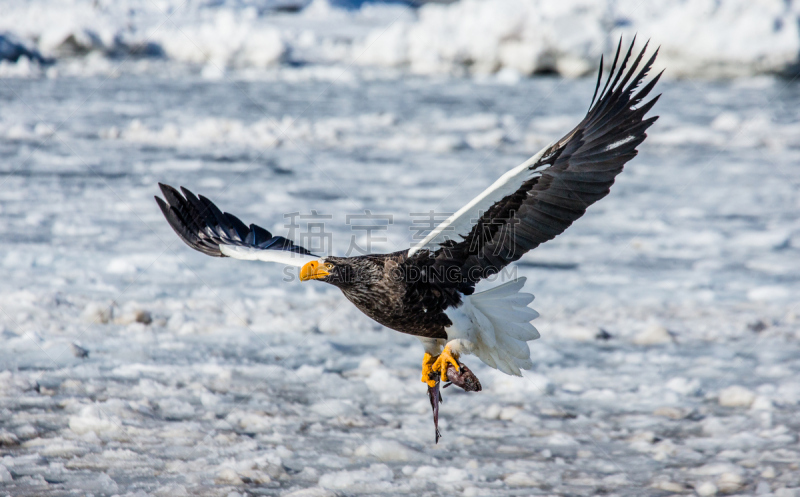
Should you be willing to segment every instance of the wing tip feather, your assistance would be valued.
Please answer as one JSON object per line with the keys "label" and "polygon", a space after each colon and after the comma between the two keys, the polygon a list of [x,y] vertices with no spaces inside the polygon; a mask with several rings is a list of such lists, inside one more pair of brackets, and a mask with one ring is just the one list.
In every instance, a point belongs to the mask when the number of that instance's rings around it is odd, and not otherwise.
{"label": "wing tip feather", "polygon": [[[168,223],[182,240],[192,248],[208,255],[219,257],[228,257],[221,249],[222,246],[247,247],[260,250],[287,251],[308,255],[313,255],[304,248],[283,237],[275,237],[268,231],[254,224],[249,227],[233,214],[223,212],[210,200],[202,195],[197,196],[187,188],[181,186],[180,191],[169,185],[159,182],[158,186],[165,198],[154,195],[157,204]],[[274,244],[266,244],[270,239],[283,242]]]}

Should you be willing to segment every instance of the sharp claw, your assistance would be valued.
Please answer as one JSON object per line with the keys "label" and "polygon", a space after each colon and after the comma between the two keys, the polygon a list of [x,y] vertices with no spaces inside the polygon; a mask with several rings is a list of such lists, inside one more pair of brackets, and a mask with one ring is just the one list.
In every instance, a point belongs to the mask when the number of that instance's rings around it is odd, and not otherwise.
{"label": "sharp claw", "polygon": [[459,363],[456,358],[450,350],[449,347],[445,347],[441,354],[437,356],[433,356],[426,352],[423,359],[422,368],[422,373],[421,382],[426,383],[429,388],[434,388],[438,382],[448,382],[447,369],[451,363],[456,371],[460,371]]}
{"label": "sharp claw", "polygon": [[460,371],[459,366],[457,361],[448,347],[446,346],[442,353],[438,357],[432,366],[432,370],[439,373],[440,377],[440,381],[445,382],[448,380],[447,375],[447,369],[449,364],[452,364],[457,371]]}
{"label": "sharp claw", "polygon": [[439,356],[431,356],[427,351],[424,355],[422,366],[422,372],[421,381],[427,384],[429,388],[435,388],[437,381],[436,379],[431,379],[432,374],[434,370],[435,363]]}

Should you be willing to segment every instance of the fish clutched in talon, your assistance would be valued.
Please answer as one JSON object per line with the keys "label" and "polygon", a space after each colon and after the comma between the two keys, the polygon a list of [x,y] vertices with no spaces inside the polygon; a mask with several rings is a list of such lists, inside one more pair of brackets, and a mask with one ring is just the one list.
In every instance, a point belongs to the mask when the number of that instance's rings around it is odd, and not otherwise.
{"label": "fish clutched in talon", "polygon": [[[446,388],[453,384],[469,392],[474,392],[481,391],[482,387],[478,379],[467,366],[457,361],[455,363],[447,362],[447,366],[445,370],[446,379],[441,381],[448,381],[442,388]],[[435,430],[435,443],[437,443],[441,437],[441,433],[438,427],[439,405],[443,401],[440,390],[440,374],[436,371],[429,371],[429,381],[422,380],[428,384],[428,390],[427,390],[433,413],[433,418]]]}
{"label": "fish clutched in talon", "polygon": [[481,383],[475,375],[466,365],[459,363],[459,368],[457,369],[451,365],[448,366],[447,371],[447,378],[450,382],[443,385],[443,388],[447,388],[451,385],[455,385],[468,392],[478,392],[482,390]]}
{"label": "fish clutched in talon", "polygon": [[441,437],[440,431],[438,427],[439,405],[442,401],[438,381],[434,380],[434,386],[429,386],[427,390],[433,413],[433,419],[435,430],[435,443],[438,444],[438,442]]}

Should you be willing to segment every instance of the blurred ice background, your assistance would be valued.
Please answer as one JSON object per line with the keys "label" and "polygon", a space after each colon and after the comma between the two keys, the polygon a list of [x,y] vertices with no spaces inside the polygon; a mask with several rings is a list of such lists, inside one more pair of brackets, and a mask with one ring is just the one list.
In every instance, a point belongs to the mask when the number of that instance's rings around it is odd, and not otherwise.
{"label": "blurred ice background", "polygon": [[800,2],[789,0],[559,0],[465,0],[449,3],[402,0],[386,4],[360,0],[69,0],[32,0],[25,2],[2,0],[0,58],[7,60],[2,72],[18,75],[55,74],[108,74],[120,69],[113,59],[138,59],[143,63],[127,65],[133,70],[146,70],[157,58],[201,67],[204,75],[218,78],[231,69],[260,69],[282,65],[353,66],[394,69],[425,75],[501,74],[511,79],[536,73],[555,73],[573,78],[592,72],[600,55],[609,52],[621,34],[640,33],[662,45],[659,67],[669,66],[671,76],[718,76],[797,73],[800,53]]}
{"label": "blurred ice background", "polygon": [[[272,495],[317,496],[344,495],[800,495],[800,218],[799,3],[788,1],[462,1],[452,3],[264,0],[4,1],[0,2],[0,276],[0,495]],[[571,128],[588,108],[598,57],[636,33],[662,47],[659,65],[668,69],[650,136],[607,197],[562,236],[527,255],[515,267],[535,296],[541,340],[530,344],[536,367],[522,379],[506,377],[467,358],[485,386],[478,395],[444,390],[441,443],[435,445],[425,388],[418,378],[422,350],[416,339],[381,328],[360,314],[334,288],[291,280],[276,266],[204,257],[186,248],[166,225],[152,198],[158,181],[187,186],[248,221],[286,235],[289,212],[329,214],[334,253],[341,255],[362,235],[346,225],[347,214],[393,215],[375,251],[399,250],[410,244],[413,212],[452,212],[504,172]]]}

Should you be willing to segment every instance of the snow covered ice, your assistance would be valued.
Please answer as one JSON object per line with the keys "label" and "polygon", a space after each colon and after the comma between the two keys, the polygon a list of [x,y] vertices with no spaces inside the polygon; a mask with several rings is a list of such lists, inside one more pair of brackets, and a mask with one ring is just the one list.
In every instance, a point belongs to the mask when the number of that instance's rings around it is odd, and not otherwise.
{"label": "snow covered ice", "polygon": [[[800,266],[797,209],[797,89],[782,80],[764,79],[719,83],[675,82],[662,85],[661,120],[609,196],[562,236],[527,255],[518,266],[536,300],[542,338],[531,345],[536,368],[523,379],[505,376],[467,359],[486,387],[479,395],[445,391],[442,412],[443,441],[433,446],[429,407],[418,374],[421,349],[416,339],[375,326],[332,288],[285,279],[281,270],[264,264],[206,258],[187,249],[170,230],[153,203],[157,180],[187,185],[245,219],[284,233],[287,212],[332,214],[333,245],[340,254],[351,242],[343,214],[369,210],[395,215],[380,252],[409,243],[412,212],[455,209],[505,169],[562,132],[582,115],[593,86],[590,80],[533,79],[513,85],[465,80],[285,81],[174,79],[127,76],[115,79],[6,80],[3,86],[2,290],[2,432],[1,484],[11,495],[62,495],[74,490],[100,495],[279,494],[317,486],[346,493],[503,495],[660,492],[720,489],[792,495],[798,483],[798,310]],[[433,167],[453,185],[429,180]]]}
{"label": "snow covered ice", "polygon": [[[461,79],[457,65],[431,75],[412,75],[414,63],[355,65],[336,44],[282,37],[314,28],[316,4],[297,14],[280,14],[283,55],[273,62],[244,62],[242,47],[219,53],[220,64],[188,59],[115,59],[102,53],[59,58],[52,66],[3,62],[0,86],[0,400],[0,495],[169,495],[667,495],[671,493],[800,496],[800,217],[800,126],[797,119],[800,91],[791,80],[762,75],[726,81],[670,80],[660,83],[659,121],[608,195],[563,235],[526,255],[515,267],[535,301],[541,338],[530,345],[535,368],[523,378],[507,377],[466,357],[485,389],[472,395],[446,388],[439,416],[444,439],[434,446],[430,408],[419,373],[422,350],[417,339],[381,328],[357,312],[334,287],[296,281],[271,265],[210,258],[189,250],[172,232],[153,201],[159,181],[188,187],[242,218],[286,236],[289,212],[328,214],[334,254],[364,241],[346,224],[346,214],[393,215],[374,251],[400,250],[411,243],[413,213],[453,212],[502,173],[572,127],[586,111],[594,86],[593,79],[519,78],[529,69],[500,66]],[[436,9],[479,9],[478,2],[411,9],[396,5],[332,11],[366,39],[392,12],[411,28],[435,21]],[[263,24],[270,18],[225,1],[218,8]],[[73,15],[100,30],[95,11],[78,1]],[[585,63],[592,65],[607,46],[586,44]],[[35,23],[18,22],[7,28],[23,41]],[[178,12],[177,17],[201,40],[203,28]],[[688,68],[671,54],[663,63]],[[41,37],[34,48],[50,58]],[[292,65],[298,55],[317,63]],[[652,11],[649,3],[636,12],[643,18]],[[207,33],[225,32],[215,23]]]}

